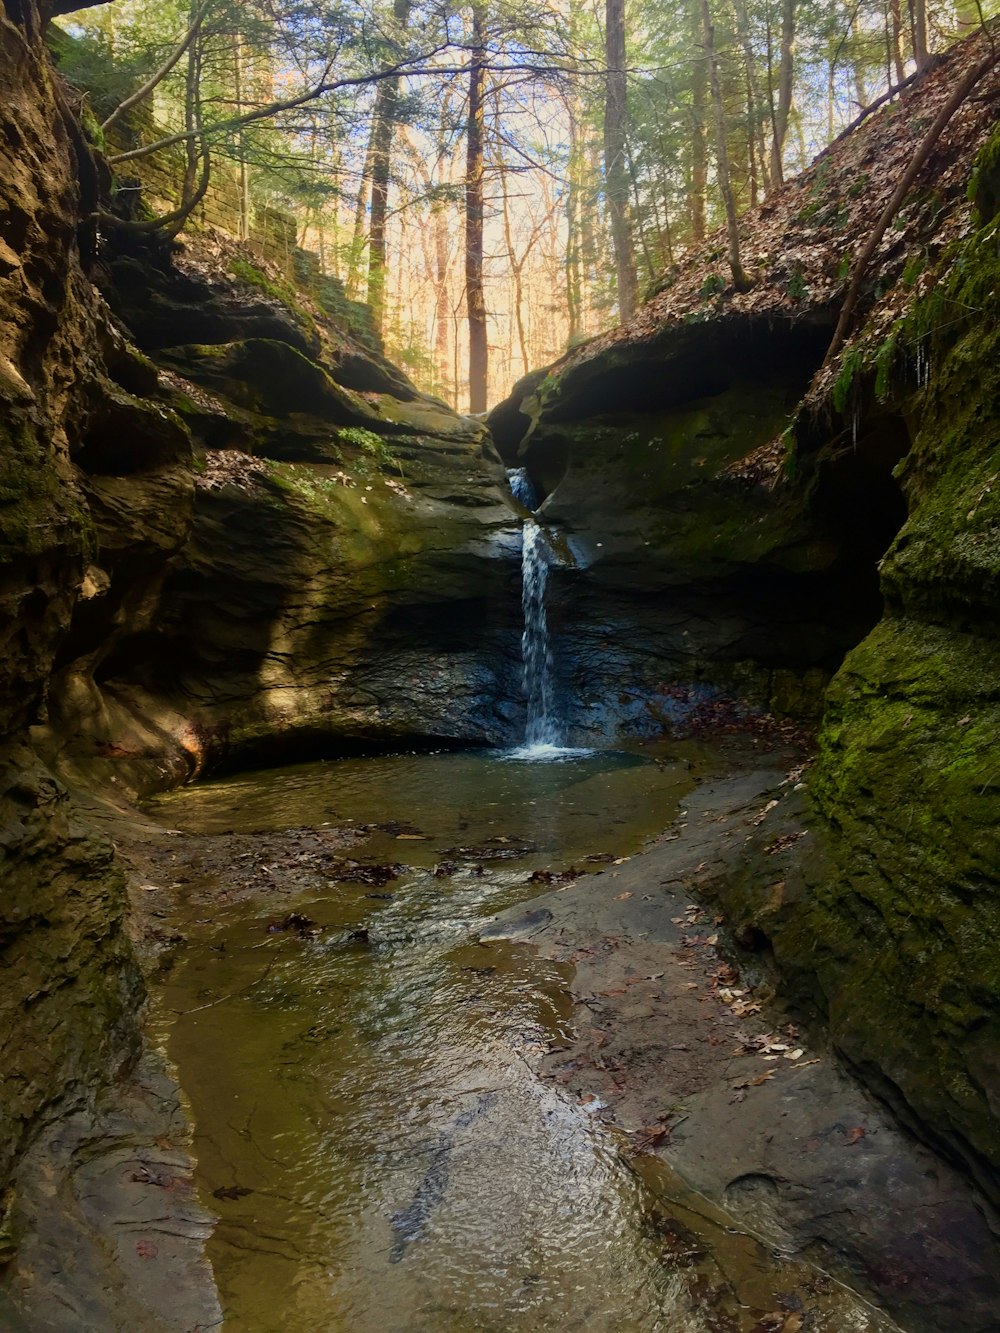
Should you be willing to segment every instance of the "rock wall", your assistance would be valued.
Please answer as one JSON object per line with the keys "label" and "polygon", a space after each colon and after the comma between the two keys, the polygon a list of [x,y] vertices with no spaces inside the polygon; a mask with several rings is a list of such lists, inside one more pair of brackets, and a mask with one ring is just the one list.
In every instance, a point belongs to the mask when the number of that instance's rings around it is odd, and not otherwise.
{"label": "rock wall", "polygon": [[564,538],[567,557],[553,571],[550,625],[555,631],[565,709],[582,741],[611,733],[654,734],[717,687],[794,715],[816,710],[823,687],[844,654],[874,622],[880,609],[874,563],[903,514],[892,479],[882,478],[888,502],[865,541],[856,540],[850,510],[835,499],[835,468],[827,468],[822,488],[814,493],[754,458],[774,459],[774,442],[790,419],[830,335],[824,317],[804,326],[788,317],[672,326],[641,348],[613,345],[534,388],[521,400],[523,418],[533,425],[521,443],[505,432],[504,408],[493,419],[509,460],[524,465],[546,496],[540,515]]}
{"label": "rock wall", "polygon": [[0,954],[4,977],[0,1014],[6,1034],[0,1113],[0,1183],[46,1115],[89,1096],[136,1057],[143,984],[125,934],[125,885],[106,838],[92,830],[76,791],[129,795],[186,779],[213,762],[237,762],[347,745],[485,741],[515,732],[520,621],[517,525],[501,464],[483,426],[420,394],[398,370],[342,333],[245,248],[202,233],[178,253],[118,226],[100,237],[95,226],[101,176],[48,61],[42,12],[32,0],[5,0],[0,22],[0,453],[0,863]]}
{"label": "rock wall", "polygon": [[910,513],[880,568],[887,611],[878,626],[848,657],[830,689],[812,789],[824,847],[835,876],[816,875],[809,906],[810,931],[821,941],[811,957],[838,1043],[917,1121],[971,1167],[996,1200],[1000,1201],[1000,959],[995,945],[1000,927],[1000,804],[996,744],[1000,719],[1000,328],[995,301],[1000,270],[998,219],[983,207],[975,230],[949,256],[940,281],[911,313],[906,324],[921,340],[923,385],[898,375],[898,407],[914,421],[914,444],[899,472]]}
{"label": "rock wall", "polygon": [[[919,1134],[968,1169],[994,1204],[1000,1203],[1000,973],[995,945],[1000,918],[1000,820],[995,739],[1000,718],[1000,508],[1000,342],[997,319],[1000,244],[996,66],[952,121],[872,260],[853,336],[837,359],[823,358],[847,279],[842,256],[857,251],[929,123],[967,65],[981,58],[987,36],[962,43],[934,66],[898,106],[886,107],[741,224],[744,259],[757,280],[751,293],[736,293],[719,273],[720,237],[670,274],[637,319],[522,383],[491,418],[504,455],[525,465],[547,496],[541,513],[562,528],[579,567],[561,572],[567,633],[559,647],[567,689],[592,689],[593,719],[638,728],[684,720],[708,682],[801,716],[812,700],[822,714],[818,758],[801,792],[787,791],[746,848],[746,871],[714,885],[740,938],[776,960],[780,978],[804,1009],[822,1015],[838,1047]],[[581,708],[576,723],[584,735],[592,722]]]}
{"label": "rock wall", "polygon": [[49,678],[66,632],[96,532],[74,455],[102,403],[112,404],[121,430],[144,416],[123,383],[131,364],[80,266],[81,192],[88,180],[74,123],[63,111],[42,47],[40,14],[28,0],[7,0],[0,14],[0,67],[5,94],[0,117],[0,436],[0,606],[3,614],[0,662],[0,959],[3,977],[0,1017],[5,1035],[0,1120],[0,1178],[6,1179],[14,1158],[44,1115],[61,1099],[86,1097],[95,1084],[128,1062],[137,1047],[135,1019],[142,988],[124,936],[124,887],[107,841],[86,829],[62,785],[38,762],[25,743],[29,726],[44,715]]}
{"label": "rock wall", "polygon": [[131,791],[171,784],[217,762],[296,756],[353,742],[382,744],[496,741],[516,727],[519,617],[516,519],[499,459],[483,426],[419,394],[397,370],[319,323],[314,315],[228,277],[219,256],[194,239],[180,256],[109,259],[98,276],[111,306],[162,372],[156,388],[165,427],[156,438],[161,452],[173,430],[194,448],[193,466],[141,457],[114,432],[94,441],[87,456],[98,473],[88,484],[99,535],[86,598],[79,599],[52,679],[48,730],[39,742],[82,780],[106,782]]}

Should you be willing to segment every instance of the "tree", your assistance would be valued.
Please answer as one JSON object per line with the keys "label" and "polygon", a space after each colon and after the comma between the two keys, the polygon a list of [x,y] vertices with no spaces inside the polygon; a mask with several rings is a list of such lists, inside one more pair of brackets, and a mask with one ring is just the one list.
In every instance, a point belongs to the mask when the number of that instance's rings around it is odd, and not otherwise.
{"label": "tree", "polygon": [[[386,218],[388,203],[391,149],[397,118],[400,80],[398,76],[384,80],[378,84],[373,112],[370,150],[371,168],[371,204],[369,234],[368,299],[375,328],[380,335],[384,332],[385,311],[386,241]],[[399,33],[406,31],[412,0],[394,0],[393,19]]]}
{"label": "tree", "polygon": [[709,0],[701,0],[705,54],[708,67],[709,83],[715,123],[716,155],[719,186],[724,202],[727,230],[729,262],[734,285],[738,291],[747,291],[752,285],[742,266],[737,215],[730,174],[727,140],[727,128],[720,81],[713,23]]}
{"label": "tree", "polygon": [[484,259],[484,122],[486,83],[485,15],[481,0],[472,9],[472,41],[468,74],[467,156],[465,185],[466,237],[465,277],[469,348],[469,400],[471,413],[485,412],[488,405],[488,342],[483,263]]}
{"label": "tree", "polygon": [[629,214],[630,187],[626,156],[626,65],[624,0],[605,0],[605,39],[606,85],[604,120],[604,150],[605,184],[616,273],[619,311],[622,321],[628,320],[635,311],[637,300],[637,283]]}

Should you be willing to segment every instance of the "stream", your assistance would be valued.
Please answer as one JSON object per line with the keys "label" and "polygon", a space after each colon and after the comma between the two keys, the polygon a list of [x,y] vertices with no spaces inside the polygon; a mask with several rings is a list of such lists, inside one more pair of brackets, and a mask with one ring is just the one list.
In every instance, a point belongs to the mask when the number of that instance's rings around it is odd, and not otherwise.
{"label": "stream", "polygon": [[772,1328],[846,1333],[889,1329],[855,1297],[804,1266],[781,1260],[664,1177],[653,1159],[631,1161],[596,1099],[579,1098],[536,1077],[537,1057],[570,1036],[572,968],[544,961],[525,941],[478,937],[491,916],[542,891],[532,874],[599,870],[613,859],[630,856],[669,823],[707,755],[688,742],[661,753],[571,752],[545,763],[496,752],[460,752],[343,760],[247,774],[176,791],[154,802],[150,812],[198,850],[178,871],[176,924],[186,938],[154,996],[155,1029],[191,1105],[200,1194],[220,1219],[208,1246],[230,1328],[245,1333],[470,1333],[553,1329],[594,1333],[731,1333]]}

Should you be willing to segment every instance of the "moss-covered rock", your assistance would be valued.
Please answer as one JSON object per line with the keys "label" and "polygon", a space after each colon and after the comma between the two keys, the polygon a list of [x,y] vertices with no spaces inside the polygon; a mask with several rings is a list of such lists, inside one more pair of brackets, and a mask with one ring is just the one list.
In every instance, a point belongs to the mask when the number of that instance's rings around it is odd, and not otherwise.
{"label": "moss-covered rock", "polygon": [[[768,939],[787,985],[804,1004],[819,1006],[837,1045],[922,1136],[968,1167],[994,1202],[1000,1202],[1000,884],[1000,783],[995,741],[1000,729],[1000,636],[997,632],[1000,516],[995,493],[1000,466],[1000,320],[984,298],[1000,277],[997,223],[992,221],[955,247],[899,333],[906,347],[917,329],[926,376],[901,360],[886,387],[915,432],[912,448],[896,470],[910,513],[880,566],[886,610],[878,625],[850,652],[828,689],[817,762],[808,779],[808,803],[787,796],[747,849],[746,869],[721,888],[733,922],[749,939]],[[859,450],[868,438],[872,423],[861,421]]]}
{"label": "moss-covered rock", "polygon": [[899,472],[911,513],[882,565],[887,617],[847,658],[831,689],[813,792],[835,878],[814,888],[820,941],[839,940],[838,963],[821,977],[837,1039],[853,1058],[883,1072],[924,1129],[966,1157],[996,1198],[1000,1195],[1000,971],[995,943],[1000,926],[1000,793],[995,750],[1000,721],[1000,497],[1000,327],[995,306],[970,301],[970,294],[995,292],[1000,269],[1000,243],[995,220],[958,246],[926,306],[912,317],[925,325],[931,377],[920,401],[915,445]]}

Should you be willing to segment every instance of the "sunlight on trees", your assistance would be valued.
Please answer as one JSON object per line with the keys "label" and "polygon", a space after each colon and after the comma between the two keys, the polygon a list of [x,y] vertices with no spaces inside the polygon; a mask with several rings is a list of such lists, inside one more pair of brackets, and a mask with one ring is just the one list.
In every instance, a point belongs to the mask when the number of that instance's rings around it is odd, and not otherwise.
{"label": "sunlight on trees", "polygon": [[[643,291],[690,247],[721,225],[735,284],[745,285],[736,232],[736,216],[776,189],[871,104],[920,71],[938,50],[992,16],[1000,0],[983,10],[972,0],[665,0],[477,0],[469,7],[423,0],[115,0],[68,14],[54,38],[63,72],[84,94],[84,128],[115,171],[118,224],[167,232],[204,224],[205,196],[222,181],[235,202],[230,230],[240,240],[251,238],[256,219],[276,210],[293,220],[299,246],[315,255],[311,268],[372,310],[368,329],[420,384],[465,410],[482,411],[521,375],[630,314]],[[151,185],[150,163],[177,183],[171,197]]]}

